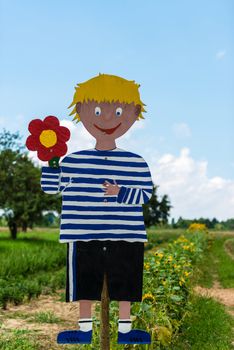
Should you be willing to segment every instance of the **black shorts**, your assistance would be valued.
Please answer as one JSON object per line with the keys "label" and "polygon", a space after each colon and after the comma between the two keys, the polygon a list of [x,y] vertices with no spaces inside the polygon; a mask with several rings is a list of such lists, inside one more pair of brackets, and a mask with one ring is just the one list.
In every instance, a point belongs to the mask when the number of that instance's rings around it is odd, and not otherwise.
{"label": "black shorts", "polygon": [[67,243],[67,268],[66,291],[66,301],[89,300],[101,300],[101,295],[103,284],[104,275],[106,272],[108,289],[110,300],[123,301],[142,301],[142,295],[143,276],[144,254],[144,242],[112,241],[109,240],[105,241],[93,240],[88,242],[82,241]]}

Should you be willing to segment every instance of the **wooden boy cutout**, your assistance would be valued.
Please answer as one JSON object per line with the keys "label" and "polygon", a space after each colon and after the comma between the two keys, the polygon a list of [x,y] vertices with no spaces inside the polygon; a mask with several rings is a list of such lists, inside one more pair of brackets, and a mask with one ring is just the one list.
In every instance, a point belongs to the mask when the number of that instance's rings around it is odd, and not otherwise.
{"label": "wooden boy cutout", "polygon": [[[142,330],[129,330],[131,301],[141,301],[143,266],[144,243],[147,239],[142,211],[142,204],[147,203],[151,196],[153,186],[150,171],[146,162],[141,156],[117,147],[115,140],[126,133],[136,120],[143,118],[144,106],[140,99],[138,85],[134,82],[112,75],[100,74],[100,75],[78,85],[72,101],[74,120],[81,121],[90,134],[96,139],[95,148],[72,153],[64,158],[58,168],[43,167],[41,184],[44,191],[51,194],[61,192],[63,197],[61,218],[60,241],[68,244],[67,267],[67,282],[66,301],[80,300],[80,331],[64,331],[58,335],[58,343],[91,343],[92,332],[90,328],[92,300],[99,300],[99,293],[102,283],[102,269],[107,270],[107,277],[110,300],[119,300],[119,322],[118,343],[124,344],[131,343],[150,343],[150,337],[148,333]],[[94,271],[100,263],[100,273]]]}

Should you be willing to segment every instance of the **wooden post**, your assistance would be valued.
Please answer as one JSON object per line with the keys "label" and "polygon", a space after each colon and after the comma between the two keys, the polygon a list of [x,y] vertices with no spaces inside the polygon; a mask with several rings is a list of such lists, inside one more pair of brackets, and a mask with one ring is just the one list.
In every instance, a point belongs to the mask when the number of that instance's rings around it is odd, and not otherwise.
{"label": "wooden post", "polygon": [[104,276],[104,280],[101,298],[101,317],[100,334],[100,338],[101,350],[110,350],[110,344],[109,325],[109,297],[107,283],[107,278],[106,273]]}

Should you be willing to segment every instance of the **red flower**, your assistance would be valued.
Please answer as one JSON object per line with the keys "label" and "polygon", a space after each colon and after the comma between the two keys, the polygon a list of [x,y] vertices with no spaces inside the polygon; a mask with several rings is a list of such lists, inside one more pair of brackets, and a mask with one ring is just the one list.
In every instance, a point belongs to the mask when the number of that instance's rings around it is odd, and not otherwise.
{"label": "red flower", "polygon": [[60,157],[66,154],[67,150],[66,142],[70,139],[70,132],[68,128],[61,126],[57,117],[53,116],[47,116],[43,121],[39,119],[32,120],[29,124],[28,129],[30,131],[31,135],[27,137],[26,144],[27,148],[32,151],[37,151],[38,158],[43,161],[48,161],[55,157]]}

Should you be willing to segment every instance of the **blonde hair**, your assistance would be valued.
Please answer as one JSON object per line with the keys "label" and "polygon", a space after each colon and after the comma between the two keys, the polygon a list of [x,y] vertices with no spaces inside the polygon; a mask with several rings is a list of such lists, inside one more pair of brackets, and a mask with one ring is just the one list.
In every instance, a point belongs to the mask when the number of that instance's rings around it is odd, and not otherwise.
{"label": "blonde hair", "polygon": [[76,104],[79,102],[97,101],[98,103],[103,102],[108,102],[110,103],[119,101],[121,103],[130,103],[134,102],[136,106],[138,103],[141,107],[141,111],[137,119],[139,120],[140,118],[145,119],[142,114],[142,112],[146,112],[144,108],[145,104],[140,100],[140,95],[138,89],[141,86],[133,81],[131,81],[114,75],[102,74],[100,73],[99,75],[86,81],[87,82],[79,83],[77,84],[72,102],[68,108],[75,106],[72,111],[69,115],[74,115],[73,122],[75,119],[77,123],[81,120],[76,110]]}

